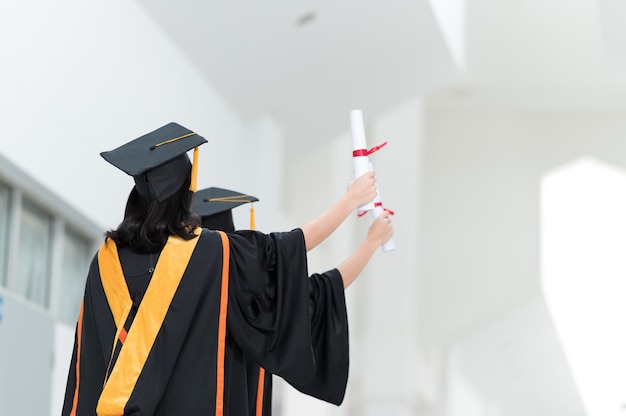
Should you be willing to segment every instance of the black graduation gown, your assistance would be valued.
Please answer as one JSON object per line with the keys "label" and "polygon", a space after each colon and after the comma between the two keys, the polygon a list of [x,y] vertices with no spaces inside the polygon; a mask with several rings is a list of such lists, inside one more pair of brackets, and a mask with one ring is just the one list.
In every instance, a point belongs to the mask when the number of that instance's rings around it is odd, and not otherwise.
{"label": "black graduation gown", "polygon": [[302,392],[339,405],[344,396],[348,372],[348,331],[343,284],[337,270],[308,278],[304,240],[300,229],[285,233],[262,234],[254,231],[240,231],[228,235],[203,229],[199,237],[188,242],[172,237],[160,255],[155,272],[139,308],[133,308],[114,243],[107,240],[91,264],[76,332],[74,350],[68,377],[63,415],[251,415],[255,414],[259,365],[266,370],[264,416],[271,415],[271,374],[279,375]]}

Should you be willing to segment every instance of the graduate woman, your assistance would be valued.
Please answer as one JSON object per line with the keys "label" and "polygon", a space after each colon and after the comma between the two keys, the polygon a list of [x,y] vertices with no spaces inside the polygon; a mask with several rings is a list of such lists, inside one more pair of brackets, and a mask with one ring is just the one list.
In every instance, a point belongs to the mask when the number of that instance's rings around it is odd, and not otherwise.
{"label": "graduate woman", "polygon": [[[102,155],[109,162],[134,177],[135,184],[128,199],[124,219],[117,229],[107,232],[105,241],[92,262],[87,278],[84,298],[77,324],[74,349],[68,376],[63,415],[254,415],[257,410],[239,406],[248,396],[249,382],[231,374],[241,370],[242,360],[251,360],[305,392],[332,403],[340,404],[344,396],[348,372],[348,330],[342,274],[349,275],[356,264],[334,274],[308,276],[306,253],[330,235],[356,207],[372,200],[376,194],[374,172],[369,172],[352,182],[343,197],[310,222],[293,231],[267,234],[251,231],[228,234],[201,228],[199,218],[191,209],[197,159],[192,166],[186,153],[207,141],[203,137],[175,123],[171,123]],[[391,237],[390,224],[384,219],[379,221],[368,246],[378,246]],[[355,264],[367,260],[371,254],[368,249]]]}
{"label": "graduate woman", "polygon": [[[272,397],[272,374],[239,350],[234,340],[227,335],[227,345],[233,354],[241,357],[231,366],[230,381],[236,385],[248,384],[247,397],[243,397],[240,390],[238,400],[230,400],[228,408],[233,414],[250,415],[271,415]],[[231,190],[217,187],[209,187],[195,192],[192,210],[200,216],[202,227],[232,233],[236,232],[232,210],[243,204],[251,203],[249,230],[255,229],[254,202],[258,201],[257,197]],[[315,284],[321,281],[342,279],[345,287],[352,283],[381,244],[391,238],[393,229],[388,218],[379,217],[371,225],[366,237],[356,250],[337,267],[320,274],[310,275],[309,290],[314,291],[319,287]],[[312,396],[324,399],[328,397],[323,390],[335,390],[339,393],[345,390],[345,380],[343,384],[339,383],[309,383],[305,385],[294,385],[298,390]],[[328,321],[324,315],[328,310],[318,307],[312,302],[310,312],[312,334],[327,334]],[[328,348],[319,344],[326,338],[313,336],[315,348],[314,353],[318,365],[335,362],[333,358],[324,355]],[[340,346],[337,350],[347,350],[347,346]],[[340,343],[344,342],[343,337],[337,337]],[[312,300],[320,297],[312,295]],[[237,233],[248,233],[244,230]]]}

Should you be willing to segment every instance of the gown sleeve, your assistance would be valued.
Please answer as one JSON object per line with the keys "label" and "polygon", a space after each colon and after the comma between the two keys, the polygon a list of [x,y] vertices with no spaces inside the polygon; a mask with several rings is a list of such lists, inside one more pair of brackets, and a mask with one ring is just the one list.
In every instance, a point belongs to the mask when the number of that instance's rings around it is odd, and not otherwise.
{"label": "gown sleeve", "polygon": [[302,392],[335,404],[340,404],[344,397],[348,370],[348,331],[343,284],[339,272],[335,270],[319,275],[308,276],[305,242],[301,229],[297,229],[290,232],[266,234],[253,231],[239,231],[229,235],[231,250],[228,318],[228,327],[230,334],[242,350],[269,372],[278,375]]}
{"label": "gown sleeve", "polygon": [[293,387],[306,394],[331,403],[339,405],[343,400],[348,379],[349,359],[348,324],[344,293],[343,281],[340,273],[336,268],[321,274],[313,274],[309,279],[312,346],[316,364],[316,371],[313,378],[305,384],[290,382]]}

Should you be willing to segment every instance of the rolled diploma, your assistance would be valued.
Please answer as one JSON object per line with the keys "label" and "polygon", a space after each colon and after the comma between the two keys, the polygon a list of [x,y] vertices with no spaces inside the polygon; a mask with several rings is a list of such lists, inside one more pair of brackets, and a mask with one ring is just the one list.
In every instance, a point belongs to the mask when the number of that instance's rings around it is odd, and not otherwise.
{"label": "rolled diploma", "polygon": [[[374,220],[384,213],[384,209],[382,205],[381,200],[380,193],[377,185],[377,194],[373,202],[375,206],[371,213]],[[392,238],[381,246],[383,252],[389,252],[395,250],[395,245]],[[371,170],[371,163],[370,168]]]}
{"label": "rolled diploma", "polygon": [[[361,110],[352,110],[350,113],[350,120],[352,139],[353,151],[358,150],[367,149],[365,131],[363,119],[363,115]],[[355,178],[359,177],[371,169],[371,166],[368,155],[362,156],[353,156]],[[372,211],[375,208],[373,200],[369,203],[358,207],[358,212]]]}

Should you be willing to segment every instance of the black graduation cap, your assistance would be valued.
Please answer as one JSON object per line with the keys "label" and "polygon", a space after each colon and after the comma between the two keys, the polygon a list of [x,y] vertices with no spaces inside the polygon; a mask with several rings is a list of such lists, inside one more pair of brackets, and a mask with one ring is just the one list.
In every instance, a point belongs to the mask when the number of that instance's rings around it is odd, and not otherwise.
{"label": "black graduation cap", "polygon": [[[245,203],[251,203],[260,200],[253,196],[226,189],[214,187],[204,189],[200,190],[195,193],[192,211],[201,216],[203,227],[216,230],[227,231],[234,231],[235,229],[231,210]],[[254,218],[254,210],[251,206],[250,229],[255,229]]]}
{"label": "black graduation cap", "polygon": [[[178,190],[193,166],[191,189],[195,191],[195,180],[197,169],[197,148],[208,141],[196,133],[176,123],[172,122],[162,127],[108,152],[102,152],[101,156],[107,161],[133,177],[139,194],[150,201],[157,201],[162,202]],[[192,166],[186,153],[195,148],[193,165]]]}

